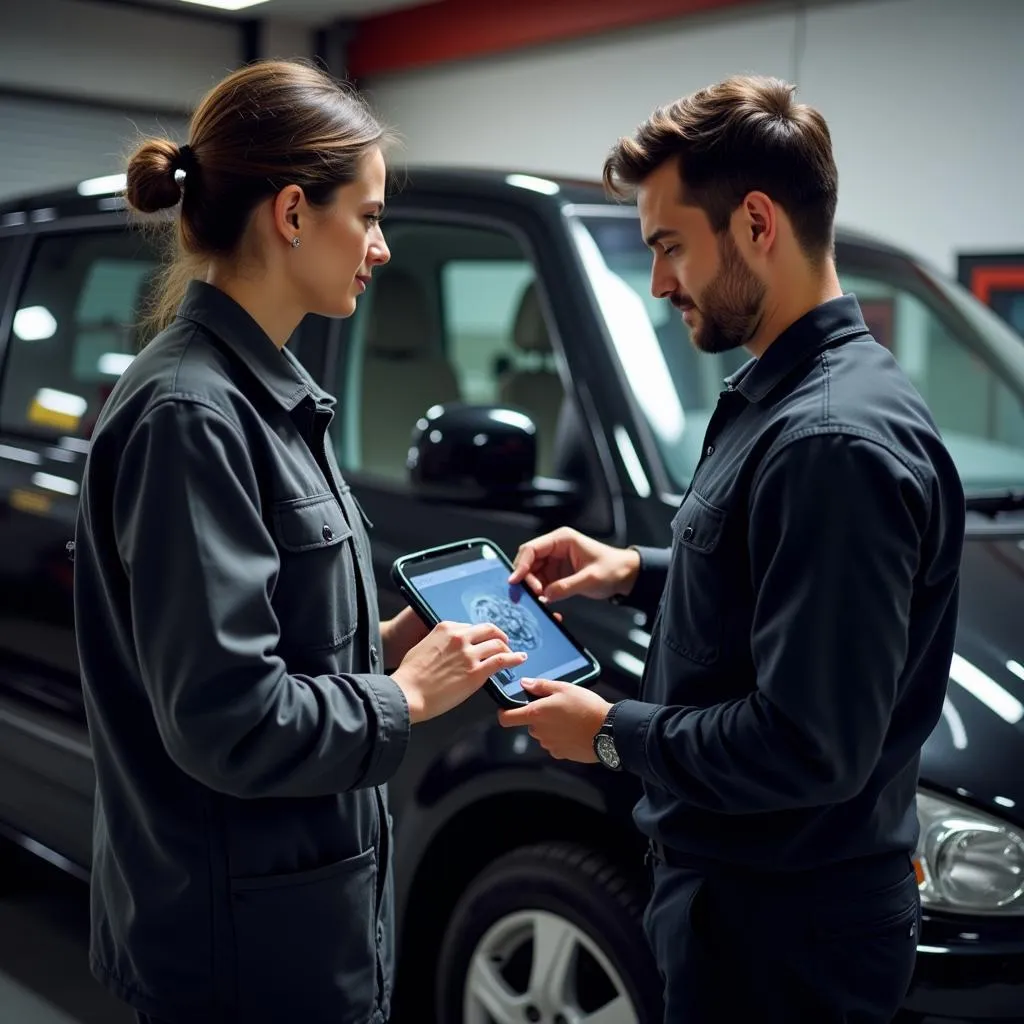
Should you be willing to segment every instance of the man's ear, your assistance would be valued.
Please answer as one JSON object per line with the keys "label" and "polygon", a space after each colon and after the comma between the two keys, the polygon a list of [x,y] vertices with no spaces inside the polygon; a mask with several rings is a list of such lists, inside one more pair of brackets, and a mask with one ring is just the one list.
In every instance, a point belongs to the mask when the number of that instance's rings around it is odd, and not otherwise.
{"label": "man's ear", "polygon": [[764,192],[750,192],[745,198],[741,208],[743,223],[743,232],[749,245],[760,253],[767,253],[774,243],[778,227],[778,210],[773,202]]}

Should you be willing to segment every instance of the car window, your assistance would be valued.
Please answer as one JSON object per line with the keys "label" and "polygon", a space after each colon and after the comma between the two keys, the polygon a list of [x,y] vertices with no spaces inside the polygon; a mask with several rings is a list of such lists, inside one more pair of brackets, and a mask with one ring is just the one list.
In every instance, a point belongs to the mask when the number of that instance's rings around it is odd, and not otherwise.
{"label": "car window", "polygon": [[564,395],[533,266],[522,246],[511,234],[490,228],[389,219],[387,232],[393,262],[378,270],[353,319],[338,387],[344,413],[335,439],[340,461],[346,468],[394,480],[405,480],[409,445],[416,424],[432,406],[455,401],[508,406],[528,413],[538,428],[538,472],[551,474],[555,429]]}
{"label": "car window", "polygon": [[140,323],[158,267],[158,259],[143,236],[125,231],[48,236],[37,243],[12,321],[9,352],[0,401],[0,417],[4,430],[35,435],[89,437],[101,408],[116,381],[137,352],[142,338]]}
{"label": "car window", "polygon": [[949,320],[941,317],[938,308],[925,302],[922,296],[881,276],[867,272],[839,273],[844,289],[857,295],[866,321],[876,341],[890,349],[925,400],[960,471],[968,491],[1021,485],[1024,480],[1024,401],[1010,386],[990,360],[951,329]]}
{"label": "car window", "polygon": [[[1016,338],[1008,345],[997,336],[1012,333],[1004,326],[981,325],[978,316],[960,308],[964,304],[988,312],[962,289],[934,282],[913,262],[860,247],[838,250],[838,266],[843,290],[855,294],[875,338],[893,352],[928,405],[952,455],[968,492],[1024,485],[1024,373],[1007,374],[1006,359],[1024,367],[1024,348]],[[633,218],[594,216],[583,222],[585,233],[576,233],[597,303],[604,317],[627,381],[654,437],[671,489],[679,494],[686,490],[701,453],[704,435],[725,379],[749,358],[744,349],[710,355],[696,351],[680,318],[667,300],[650,297],[650,257]]]}

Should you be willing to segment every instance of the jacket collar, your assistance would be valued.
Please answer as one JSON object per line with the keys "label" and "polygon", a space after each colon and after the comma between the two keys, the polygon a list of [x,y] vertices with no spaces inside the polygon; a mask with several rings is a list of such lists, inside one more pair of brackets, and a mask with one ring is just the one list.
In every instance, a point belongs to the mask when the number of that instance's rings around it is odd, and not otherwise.
{"label": "jacket collar", "polygon": [[225,344],[247,367],[252,374],[286,411],[291,412],[308,396],[321,406],[333,406],[334,399],[317,386],[295,356],[285,348],[280,350],[247,311],[221,290],[203,281],[189,281],[185,296],[177,311],[178,317],[200,325]]}
{"label": "jacket collar", "polygon": [[848,294],[828,301],[812,309],[782,332],[759,359],[751,359],[724,381],[729,388],[738,391],[750,402],[760,402],[796,368],[825,349],[852,337],[868,333],[858,301],[854,295]]}

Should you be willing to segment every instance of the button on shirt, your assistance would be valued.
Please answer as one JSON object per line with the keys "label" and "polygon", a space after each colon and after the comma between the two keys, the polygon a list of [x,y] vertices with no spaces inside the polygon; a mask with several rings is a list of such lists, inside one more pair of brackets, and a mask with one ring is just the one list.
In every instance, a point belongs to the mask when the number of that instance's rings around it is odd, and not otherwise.
{"label": "button on shirt", "polygon": [[700,462],[672,525],[674,542],[668,550],[640,549],[642,570],[629,602],[656,616],[640,699],[624,701],[614,717],[615,742],[625,767],[642,776],[644,793],[634,815],[641,830],[686,861],[769,869],[799,869],[876,853],[914,849],[918,829],[914,805],[920,748],[941,715],[956,629],[959,566],[964,534],[964,499],[960,479],[927,408],[890,353],[869,335],[856,299],[849,295],[824,303],[790,326],[763,354],[728,380],[709,425]]}

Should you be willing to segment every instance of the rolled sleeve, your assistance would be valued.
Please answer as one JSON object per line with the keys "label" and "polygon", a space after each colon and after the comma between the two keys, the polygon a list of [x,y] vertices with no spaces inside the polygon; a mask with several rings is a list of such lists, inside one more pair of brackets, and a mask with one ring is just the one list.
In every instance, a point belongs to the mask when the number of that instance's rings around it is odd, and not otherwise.
{"label": "rolled sleeve", "polygon": [[402,760],[409,734],[408,708],[398,687],[388,676],[291,674],[277,651],[281,630],[270,599],[280,566],[276,545],[262,517],[260,490],[243,433],[222,412],[199,399],[163,399],[142,417],[125,446],[114,493],[114,525],[117,547],[126,573],[135,651],[141,675],[164,747],[181,769],[212,789],[247,798],[315,796],[371,786],[386,781]]}

